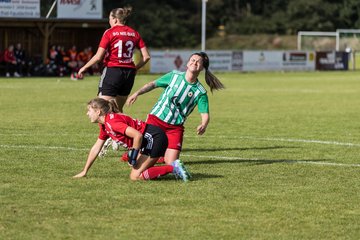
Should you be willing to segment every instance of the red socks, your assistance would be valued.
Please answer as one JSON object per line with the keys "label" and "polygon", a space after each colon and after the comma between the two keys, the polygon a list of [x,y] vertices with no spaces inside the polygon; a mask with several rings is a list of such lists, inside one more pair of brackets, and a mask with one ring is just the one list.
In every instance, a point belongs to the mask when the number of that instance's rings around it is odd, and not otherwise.
{"label": "red socks", "polygon": [[159,177],[173,172],[173,166],[169,165],[166,165],[162,166],[157,166],[151,167],[142,172],[141,175],[145,181],[146,180],[156,179]]}

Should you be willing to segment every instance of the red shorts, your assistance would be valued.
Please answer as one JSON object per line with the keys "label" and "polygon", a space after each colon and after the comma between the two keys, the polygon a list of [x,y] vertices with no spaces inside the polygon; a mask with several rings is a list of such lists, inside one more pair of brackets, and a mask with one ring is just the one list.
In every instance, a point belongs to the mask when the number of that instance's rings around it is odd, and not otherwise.
{"label": "red shorts", "polygon": [[181,151],[183,139],[184,130],[184,126],[182,125],[175,125],[169,124],[163,121],[154,115],[150,114],[149,113],[147,118],[146,123],[154,125],[159,127],[166,133],[168,140],[168,148],[173,149],[175,149]]}

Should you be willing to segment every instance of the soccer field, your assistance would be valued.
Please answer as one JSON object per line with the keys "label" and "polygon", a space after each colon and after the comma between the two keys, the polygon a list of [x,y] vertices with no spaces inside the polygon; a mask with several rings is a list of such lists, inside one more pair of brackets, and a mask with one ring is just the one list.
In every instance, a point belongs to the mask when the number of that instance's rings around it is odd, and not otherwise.
{"label": "soccer field", "polygon": [[[84,166],[88,152],[98,135],[98,125],[90,123],[86,115],[86,102],[96,95],[98,77],[88,77],[82,81],[72,81],[67,78],[0,78],[0,114],[2,121],[0,128],[0,239],[280,239],[360,239],[360,156],[360,124],[359,117],[360,95],[360,77],[358,72],[306,72],[302,73],[241,73],[216,74],[226,86],[226,90],[209,93],[211,122],[204,136],[197,136],[195,130],[200,121],[200,117],[196,109],[185,124],[184,148],[181,157],[192,174],[193,180],[187,183],[177,181],[170,175],[156,181],[133,182],[129,180],[130,169],[127,164],[117,161],[123,152],[110,151],[106,157],[96,161],[86,177],[82,179],[72,179]],[[123,110],[133,117],[144,119],[161,92],[157,89],[140,97],[132,107]],[[151,80],[155,79],[158,75],[138,75],[134,90]]]}

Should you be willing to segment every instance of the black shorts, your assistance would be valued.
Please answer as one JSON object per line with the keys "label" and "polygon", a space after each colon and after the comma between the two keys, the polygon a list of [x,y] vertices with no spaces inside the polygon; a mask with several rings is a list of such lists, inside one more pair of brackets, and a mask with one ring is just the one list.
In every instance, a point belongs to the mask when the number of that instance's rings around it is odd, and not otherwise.
{"label": "black shorts", "polygon": [[168,140],[166,135],[164,131],[160,128],[156,126],[149,124],[147,124],[143,137],[143,139],[141,149],[141,154],[149,155],[152,159],[153,158],[164,156],[166,150],[168,145]]}
{"label": "black shorts", "polygon": [[136,73],[136,70],[132,68],[112,67],[104,67],[99,84],[98,91],[98,95],[102,97],[102,95],[115,97],[116,96],[128,96],[130,93],[133,86]]}

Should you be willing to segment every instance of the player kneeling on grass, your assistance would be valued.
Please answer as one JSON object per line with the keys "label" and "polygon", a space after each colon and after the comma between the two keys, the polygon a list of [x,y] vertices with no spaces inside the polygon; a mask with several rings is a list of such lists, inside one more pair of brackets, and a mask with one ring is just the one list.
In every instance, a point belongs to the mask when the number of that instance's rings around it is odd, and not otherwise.
{"label": "player kneeling on grass", "polygon": [[168,144],[168,140],[163,130],[158,127],[130,117],[119,112],[115,102],[105,100],[100,98],[96,98],[88,102],[88,109],[87,114],[91,122],[99,124],[100,131],[99,136],[89,153],[84,169],[73,178],[80,178],[85,176],[97,157],[106,140],[110,137],[115,142],[129,150],[129,164],[131,167],[130,180],[145,180],[154,179],[172,172],[176,177],[186,181],[190,180],[190,175],[181,161],[177,159],[172,165],[160,166],[154,166],[160,156],[164,155]]}

